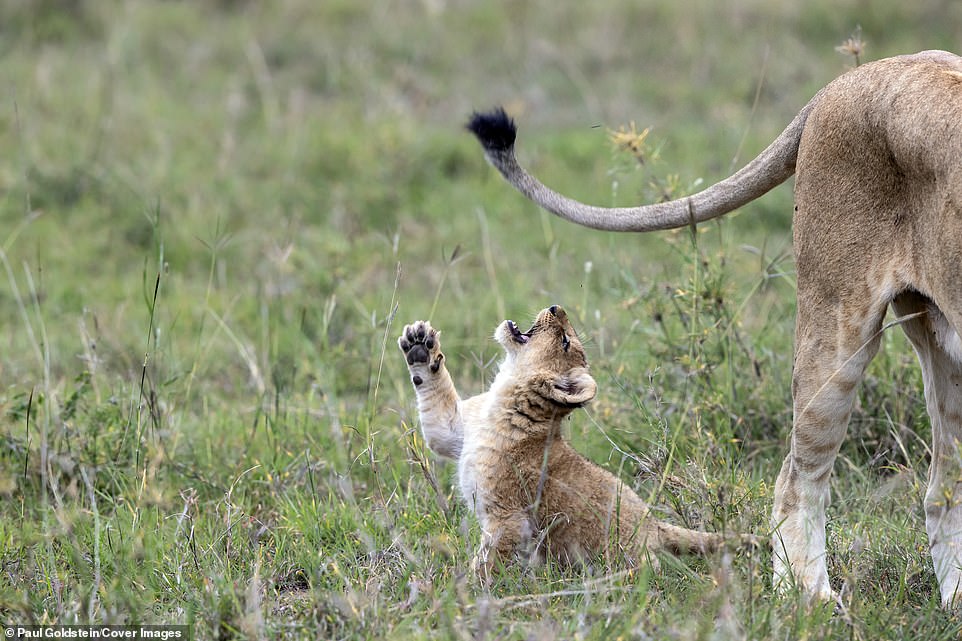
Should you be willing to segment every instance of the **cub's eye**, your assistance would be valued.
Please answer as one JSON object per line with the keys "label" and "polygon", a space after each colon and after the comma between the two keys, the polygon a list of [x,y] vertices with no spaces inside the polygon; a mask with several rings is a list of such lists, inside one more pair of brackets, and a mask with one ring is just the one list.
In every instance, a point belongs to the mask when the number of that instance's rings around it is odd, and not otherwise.
{"label": "cub's eye", "polygon": [[570,346],[570,341],[567,335],[563,335],[562,340],[562,345],[563,351],[567,352]]}

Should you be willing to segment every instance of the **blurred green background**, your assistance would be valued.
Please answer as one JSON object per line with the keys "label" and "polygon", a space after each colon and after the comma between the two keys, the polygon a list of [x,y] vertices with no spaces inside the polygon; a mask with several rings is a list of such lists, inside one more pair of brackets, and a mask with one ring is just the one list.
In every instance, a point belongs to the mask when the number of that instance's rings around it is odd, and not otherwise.
{"label": "blurred green background", "polygon": [[[857,62],[836,48],[857,32],[866,45],[859,62],[926,49],[959,49],[962,3],[946,1],[603,1],[592,3],[454,0],[195,2],[6,0],[0,7],[0,447],[0,612],[13,621],[191,622],[202,637],[301,635],[346,638],[556,635],[565,638],[700,638],[719,630],[719,599],[731,599],[748,636],[768,636],[790,615],[800,635],[872,638],[910,624],[931,638],[958,634],[958,619],[938,612],[918,504],[925,478],[927,428],[918,373],[903,337],[891,333],[863,388],[835,488],[843,498],[888,489],[868,503],[836,503],[830,532],[833,575],[850,582],[851,611],[893,608],[899,615],[847,621],[803,614],[767,596],[768,557],[738,561],[734,575],[740,591],[720,595],[711,567],[696,565],[596,597],[557,598],[535,612],[512,604],[510,594],[551,593],[584,577],[522,574],[484,606],[464,573],[478,532],[450,488],[451,469],[422,454],[406,371],[393,343],[404,322],[426,317],[443,330],[445,351],[463,394],[477,393],[493,375],[498,351],[489,336],[502,317],[524,321],[546,304],[564,303],[582,332],[602,391],[591,409],[573,419],[570,434],[580,449],[630,479],[671,519],[699,527],[765,531],[773,482],[789,432],[794,279],[791,261],[790,184],[691,236],[688,231],[621,236],[576,228],[536,209],[501,181],[462,125],[472,110],[503,104],[520,124],[519,157],[544,182],[592,204],[631,204],[682,194],[726,176],[767,145],[818,89]],[[611,145],[611,131],[650,128],[643,163]]]}

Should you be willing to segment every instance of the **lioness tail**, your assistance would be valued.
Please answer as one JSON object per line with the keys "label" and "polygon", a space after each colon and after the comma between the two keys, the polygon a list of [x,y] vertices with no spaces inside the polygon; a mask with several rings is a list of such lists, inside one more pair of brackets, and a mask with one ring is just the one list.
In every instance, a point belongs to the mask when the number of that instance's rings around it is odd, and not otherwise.
{"label": "lioness tail", "polygon": [[517,127],[501,107],[486,113],[474,113],[466,126],[481,141],[488,159],[513,186],[538,205],[561,217],[584,226],[600,230],[640,232],[676,228],[701,222],[727,213],[757,198],[783,182],[794,173],[799,142],[808,114],[816,101],[817,95],[795,118],[774,142],[740,171],[694,195],[667,202],[624,208],[607,208],[588,205],[562,195],[547,187],[520,166],[514,152]]}

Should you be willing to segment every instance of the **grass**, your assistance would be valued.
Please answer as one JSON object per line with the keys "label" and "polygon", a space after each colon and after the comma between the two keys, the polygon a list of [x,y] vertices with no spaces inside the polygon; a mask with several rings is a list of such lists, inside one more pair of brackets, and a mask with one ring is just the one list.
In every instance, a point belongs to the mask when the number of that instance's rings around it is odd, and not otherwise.
{"label": "grass", "polygon": [[[428,317],[445,332],[446,353],[463,394],[482,390],[499,355],[489,336],[502,317],[524,318],[551,302],[565,303],[585,337],[601,393],[568,427],[576,447],[634,484],[667,520],[712,530],[764,531],[788,432],[794,284],[790,242],[791,193],[787,185],[718,223],[672,233],[620,236],[577,229],[534,209],[496,177],[460,125],[471,110],[503,102],[520,119],[522,159],[549,183],[594,203],[631,203],[720,178],[767,144],[817,89],[852,63],[834,50],[860,25],[867,59],[957,43],[958,8],[939,2],[893,3],[619,2],[559,8],[549,3],[196,2],[14,2],[0,6],[5,98],[0,107],[0,563],[0,618],[7,622],[190,623],[197,638],[680,638],[959,638],[962,620],[940,610],[921,517],[928,435],[919,373],[904,337],[890,330],[866,380],[836,472],[829,528],[831,575],[844,596],[846,611],[809,610],[770,593],[770,553],[668,563],[656,577],[619,567],[581,572],[511,569],[493,590],[480,589],[467,568],[479,531],[453,491],[452,468],[424,451],[405,368],[392,343],[403,322]],[[644,164],[612,147],[607,135],[635,121],[659,157]]]}

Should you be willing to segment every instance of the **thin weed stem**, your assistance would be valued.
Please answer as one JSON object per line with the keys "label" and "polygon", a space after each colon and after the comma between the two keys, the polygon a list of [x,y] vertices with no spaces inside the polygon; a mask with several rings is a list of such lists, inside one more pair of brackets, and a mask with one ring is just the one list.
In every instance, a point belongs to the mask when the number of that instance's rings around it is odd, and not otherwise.
{"label": "thin weed stem", "polygon": [[837,368],[832,373],[816,391],[803,408],[798,416],[804,416],[809,409],[811,405],[818,397],[832,382],[839,373],[857,356],[874,341],[890,328],[904,323],[908,321],[928,314],[927,310],[914,313],[899,317],[885,324],[867,339]]}
{"label": "thin weed stem", "polygon": [[400,262],[396,266],[396,271],[391,300],[390,305],[390,311],[386,319],[384,330],[381,341],[379,358],[372,393],[372,399],[369,409],[370,411],[369,418],[372,422],[377,409],[378,395],[388,341],[390,332],[399,307],[397,300],[397,296],[402,272]]}
{"label": "thin weed stem", "polygon": [[397,296],[402,272],[400,262],[396,266],[396,271],[390,306],[390,311],[386,319],[384,330],[381,341],[379,358],[368,405],[367,428],[365,434],[367,450],[370,465],[373,472],[378,495],[381,505],[386,505],[378,462],[375,452],[374,437],[375,433],[372,429],[378,408],[378,396],[389,335],[399,307]]}
{"label": "thin weed stem", "polygon": [[[133,413],[136,407],[136,423],[135,468],[140,468],[143,438],[143,433],[146,428],[141,412],[146,394],[147,374],[152,341],[156,349],[156,342],[154,336],[154,327],[155,315],[161,280],[161,274],[159,269],[155,279],[152,295],[148,297],[145,290],[145,299],[148,309],[148,324],[144,356],[141,369],[141,374],[137,399],[131,405],[130,412]],[[129,415],[121,445],[125,442],[128,431],[133,422],[133,417]],[[147,282],[145,266],[144,273],[145,287]],[[143,472],[146,476],[146,461]]]}
{"label": "thin weed stem", "polygon": [[259,396],[263,396],[267,390],[267,386],[258,364],[254,350],[250,349],[231,328],[224,319],[212,309],[208,308],[208,312],[214,319],[219,326],[234,345],[248,369],[249,374],[253,383],[257,390]]}
{"label": "thin weed stem", "polygon": [[435,314],[445,282],[452,266],[460,259],[461,245],[456,245],[450,257],[445,259],[442,254],[444,265],[436,292],[428,315],[428,320],[433,319]]}
{"label": "thin weed stem", "polygon": [[479,221],[485,266],[492,292],[495,298],[499,316],[499,318],[507,318],[505,303],[499,287],[493,255],[490,235],[486,215],[483,209],[479,207],[477,210],[477,216]]}
{"label": "thin weed stem", "polygon": [[747,124],[743,132],[730,163],[728,170],[729,174],[733,173],[739,163],[739,159],[752,126],[756,114],[767,73],[769,59],[771,48],[767,44],[762,59],[762,65],[757,82],[752,105]]}

